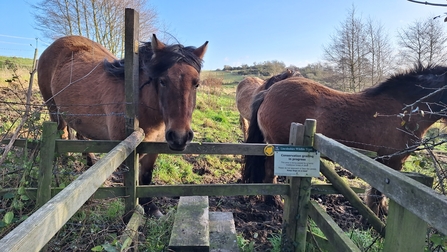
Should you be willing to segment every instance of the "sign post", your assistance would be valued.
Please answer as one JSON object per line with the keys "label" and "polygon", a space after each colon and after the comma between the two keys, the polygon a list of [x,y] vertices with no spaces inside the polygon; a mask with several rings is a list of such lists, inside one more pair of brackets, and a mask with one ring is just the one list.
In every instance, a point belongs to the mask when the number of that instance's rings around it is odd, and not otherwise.
{"label": "sign post", "polygon": [[[290,193],[285,198],[283,218],[282,247],[283,251],[306,251],[307,221],[308,223],[308,211],[310,202],[311,181],[311,177],[296,177],[288,176],[286,180],[290,187]],[[279,158],[275,157],[275,161],[280,164],[274,168],[277,168],[282,172],[294,174],[299,174],[303,173],[308,174],[316,172],[312,164],[314,163],[313,158],[316,158],[317,154],[308,154],[313,152],[292,152],[288,150],[282,150],[279,148],[275,155],[276,156],[279,151],[279,155],[283,154],[285,156]],[[298,145],[309,147],[313,146],[316,129],[316,120],[310,119],[305,121],[305,125],[292,123],[290,130],[289,144],[290,150],[294,149]],[[311,150],[305,148],[301,150]],[[292,166],[294,164],[299,166]]]}

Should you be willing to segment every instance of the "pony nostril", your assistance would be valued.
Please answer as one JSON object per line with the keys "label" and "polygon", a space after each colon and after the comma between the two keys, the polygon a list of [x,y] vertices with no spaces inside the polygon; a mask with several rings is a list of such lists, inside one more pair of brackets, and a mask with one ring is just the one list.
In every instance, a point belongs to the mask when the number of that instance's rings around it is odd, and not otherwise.
{"label": "pony nostril", "polygon": [[191,130],[190,129],[188,133],[187,140],[188,142],[192,141],[192,140],[194,136],[194,132]]}
{"label": "pony nostril", "polygon": [[173,141],[175,138],[175,132],[171,130],[168,130],[165,135],[166,140],[169,142],[169,141]]}
{"label": "pony nostril", "polygon": [[176,131],[172,130],[168,130],[165,135],[166,140],[170,148],[174,150],[181,150],[185,149],[186,145],[191,141],[194,135],[194,134],[191,129],[179,135]]}

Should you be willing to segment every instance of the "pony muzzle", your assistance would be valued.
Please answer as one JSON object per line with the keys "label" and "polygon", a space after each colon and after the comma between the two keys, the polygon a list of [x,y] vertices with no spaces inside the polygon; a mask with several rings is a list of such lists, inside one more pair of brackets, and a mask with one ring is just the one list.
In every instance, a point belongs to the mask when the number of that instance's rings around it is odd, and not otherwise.
{"label": "pony muzzle", "polygon": [[166,131],[165,136],[167,142],[170,149],[176,151],[183,151],[186,147],[192,140],[194,136],[194,132],[191,130],[181,133],[177,131],[170,129]]}

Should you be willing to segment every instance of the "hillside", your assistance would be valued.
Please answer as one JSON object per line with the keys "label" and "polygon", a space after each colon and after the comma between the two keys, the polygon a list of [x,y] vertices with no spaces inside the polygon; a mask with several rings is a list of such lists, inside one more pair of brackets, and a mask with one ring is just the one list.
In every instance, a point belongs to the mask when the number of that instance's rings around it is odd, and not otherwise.
{"label": "hillside", "polygon": [[33,60],[30,58],[12,57],[4,56],[0,56],[0,68],[2,68],[2,69],[8,66],[9,63],[12,63],[17,65],[20,67],[27,67],[31,68],[33,64]]}

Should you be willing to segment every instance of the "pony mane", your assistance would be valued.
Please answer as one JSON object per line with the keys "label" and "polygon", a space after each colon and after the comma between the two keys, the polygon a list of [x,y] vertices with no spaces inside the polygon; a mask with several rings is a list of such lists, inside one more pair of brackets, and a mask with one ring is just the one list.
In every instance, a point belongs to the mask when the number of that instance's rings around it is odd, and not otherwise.
{"label": "pony mane", "polygon": [[[427,91],[427,93],[434,91],[434,89],[439,88],[445,85],[445,78],[447,71],[447,67],[441,66],[435,66],[433,67],[417,67],[412,69],[405,72],[395,74],[389,78],[385,81],[372,87],[366,89],[361,92],[366,96],[370,96],[373,97],[384,93],[393,94],[400,92],[407,92],[409,97],[413,96],[421,96],[421,88],[425,88]],[[421,87],[419,88],[414,88],[416,87]]]}
{"label": "pony mane", "polygon": [[303,77],[299,71],[288,69],[286,69],[286,70],[279,74],[271,77],[265,81],[265,85],[264,90],[266,90],[270,88],[275,83],[288,78],[291,77]]}
{"label": "pony mane", "polygon": [[[156,57],[152,58],[154,54],[151,46],[151,42],[145,42],[139,48],[139,65],[140,71],[146,71],[151,78],[157,78],[164,72],[177,63],[185,63],[191,66],[200,73],[202,66],[203,60],[194,54],[195,47],[191,46],[185,47],[181,44],[167,45],[164,49],[157,52]],[[104,59],[104,65],[105,71],[112,75],[120,78],[124,78],[125,67],[124,58],[110,62]]]}

